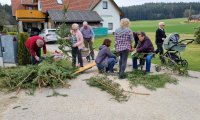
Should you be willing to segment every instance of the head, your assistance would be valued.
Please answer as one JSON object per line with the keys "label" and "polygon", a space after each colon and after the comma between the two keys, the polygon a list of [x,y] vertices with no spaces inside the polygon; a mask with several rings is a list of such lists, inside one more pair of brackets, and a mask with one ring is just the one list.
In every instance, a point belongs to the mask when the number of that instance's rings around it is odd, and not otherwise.
{"label": "head", "polygon": [[165,23],[163,22],[159,22],[158,26],[159,24],[159,28],[164,29]]}
{"label": "head", "polygon": [[44,44],[43,40],[39,39],[37,39],[36,42],[37,46],[40,48],[44,46]]}
{"label": "head", "polygon": [[83,23],[83,27],[86,29],[88,26],[88,24],[85,20]]}
{"label": "head", "polygon": [[130,26],[130,20],[127,18],[123,18],[122,20],[121,18],[120,26],[124,28],[126,28]]}
{"label": "head", "polygon": [[140,42],[143,42],[146,36],[145,32],[138,32],[137,34]]}
{"label": "head", "polygon": [[108,46],[106,47],[110,47],[111,43],[111,40],[109,39],[105,39],[103,43],[103,45]]}
{"label": "head", "polygon": [[72,24],[72,28],[71,26],[72,31],[74,31],[74,32],[78,30],[79,29],[79,25],[76,23]]}

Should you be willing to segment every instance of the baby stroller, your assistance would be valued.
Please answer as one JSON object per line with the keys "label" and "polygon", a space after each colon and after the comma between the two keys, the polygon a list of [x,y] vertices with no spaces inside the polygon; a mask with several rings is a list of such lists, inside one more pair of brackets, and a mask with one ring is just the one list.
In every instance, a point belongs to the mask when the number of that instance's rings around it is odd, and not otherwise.
{"label": "baby stroller", "polygon": [[164,64],[171,66],[177,66],[177,65],[184,68],[185,69],[187,69],[188,65],[188,61],[184,59],[183,60],[180,54],[180,52],[184,52],[186,48],[186,46],[194,41],[194,39],[188,39],[180,40],[180,37],[178,33],[172,33],[174,34],[170,34],[164,41],[164,49],[167,50],[164,54],[163,56],[164,62]]}

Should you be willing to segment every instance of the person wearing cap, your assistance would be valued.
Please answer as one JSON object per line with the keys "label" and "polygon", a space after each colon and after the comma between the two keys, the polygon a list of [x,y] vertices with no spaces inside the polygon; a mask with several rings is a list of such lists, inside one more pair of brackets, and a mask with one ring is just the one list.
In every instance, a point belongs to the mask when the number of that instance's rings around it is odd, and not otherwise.
{"label": "person wearing cap", "polygon": [[34,66],[37,62],[38,64],[41,60],[41,48],[43,48],[44,57],[46,58],[46,44],[44,39],[39,36],[34,36],[27,39],[29,40],[26,40],[25,45],[27,49],[28,49],[31,56],[31,62]]}
{"label": "person wearing cap", "polygon": [[83,38],[82,34],[79,29],[79,25],[77,23],[73,23],[75,24],[72,24],[71,31],[71,39],[70,37],[72,44],[72,66],[75,67],[76,65],[76,57],[78,57],[78,62],[81,68],[82,66],[83,68],[83,63],[81,51],[83,47]]}
{"label": "person wearing cap", "polygon": [[91,25],[90,27],[86,21],[83,22],[83,28],[82,26],[80,30],[83,36],[84,40],[84,44],[86,48],[90,48],[90,49],[92,60],[94,60],[94,47],[93,49],[94,39],[95,35],[93,29],[92,30]]}
{"label": "person wearing cap", "polygon": [[159,53],[160,55],[160,59],[163,64],[164,60],[162,56],[163,54],[163,43],[166,37],[165,30],[164,31],[165,23],[163,22],[159,22],[158,26],[159,24],[159,27],[156,31],[156,42],[157,48],[155,52],[156,54]]}

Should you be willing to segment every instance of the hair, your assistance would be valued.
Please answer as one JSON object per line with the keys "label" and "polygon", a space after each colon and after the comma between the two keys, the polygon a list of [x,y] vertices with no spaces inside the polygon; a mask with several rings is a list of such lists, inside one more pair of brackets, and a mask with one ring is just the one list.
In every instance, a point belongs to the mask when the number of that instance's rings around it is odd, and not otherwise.
{"label": "hair", "polygon": [[36,43],[38,47],[43,47],[44,45],[44,41],[40,39],[38,39],[37,38]]}
{"label": "hair", "polygon": [[110,46],[111,42],[111,40],[109,39],[104,39],[103,44],[104,45],[108,47]]}
{"label": "hair", "polygon": [[159,26],[164,25],[166,24],[163,22],[159,22],[158,26],[159,24]]}
{"label": "hair", "polygon": [[76,30],[79,29],[79,25],[76,23],[72,24],[72,27],[70,27],[74,30],[75,28]]}
{"label": "hair", "polygon": [[84,20],[83,25],[88,25],[88,23],[89,22],[85,21]]}
{"label": "hair", "polygon": [[127,18],[123,18],[122,20],[121,18],[120,25],[122,27],[129,27],[130,25],[130,20]]}
{"label": "hair", "polygon": [[146,36],[145,32],[137,32],[138,37],[139,35],[144,36]]}

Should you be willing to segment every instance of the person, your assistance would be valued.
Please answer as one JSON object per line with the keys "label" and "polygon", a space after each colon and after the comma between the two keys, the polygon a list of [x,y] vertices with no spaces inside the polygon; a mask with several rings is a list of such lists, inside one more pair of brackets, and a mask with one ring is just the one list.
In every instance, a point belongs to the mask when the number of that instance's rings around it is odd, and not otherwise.
{"label": "person", "polygon": [[105,70],[106,70],[106,72],[114,73],[113,68],[116,62],[116,57],[110,50],[111,41],[110,39],[106,39],[102,42],[104,43],[99,47],[99,51],[95,61],[98,69],[101,73],[102,72]]}
{"label": "person", "polygon": [[44,39],[43,39],[39,36],[32,36],[34,37],[29,37],[27,41],[26,39],[25,45],[27,49],[28,49],[31,56],[31,63],[34,65],[40,62],[41,60],[41,48],[43,48],[44,57],[46,58],[46,44]]}
{"label": "person", "polygon": [[159,22],[158,26],[159,24],[159,27],[156,31],[156,42],[157,48],[155,52],[157,55],[159,52],[160,55],[160,59],[162,64],[164,62],[164,58],[162,57],[163,53],[163,43],[166,37],[165,30],[164,31],[165,23],[163,22]]}
{"label": "person", "polygon": [[80,30],[83,36],[84,40],[84,45],[85,47],[90,49],[90,53],[91,53],[92,60],[94,60],[94,47],[93,49],[94,39],[95,35],[93,29],[92,30],[91,25],[90,27],[86,21],[83,22],[83,28],[82,26]]}
{"label": "person", "polygon": [[132,45],[131,44],[134,39],[133,37],[133,33],[131,29],[129,28],[130,22],[130,20],[126,18],[122,19],[121,18],[120,24],[120,28],[117,29],[114,34],[115,44],[115,49],[117,53],[118,53],[120,57],[119,64],[119,79],[124,79],[125,77],[125,73],[124,73],[126,68],[128,55],[132,48],[131,47]]}
{"label": "person", "polygon": [[76,65],[76,57],[78,57],[78,62],[80,65],[80,67],[83,67],[83,62],[82,58],[81,51],[83,47],[83,38],[82,34],[79,29],[79,25],[77,23],[73,23],[75,24],[72,24],[71,31],[71,39],[70,37],[72,44],[72,66],[75,67]]}
{"label": "person", "polygon": [[[150,72],[151,64],[151,60],[153,56],[153,54],[150,54],[154,52],[154,48],[152,43],[150,39],[148,38],[144,32],[138,32],[137,34],[139,39],[138,48],[137,46],[136,53],[144,53],[144,55],[146,58],[146,72],[148,73]],[[135,56],[132,57],[133,66],[133,70],[137,69],[138,68],[137,61],[138,58]]]}

